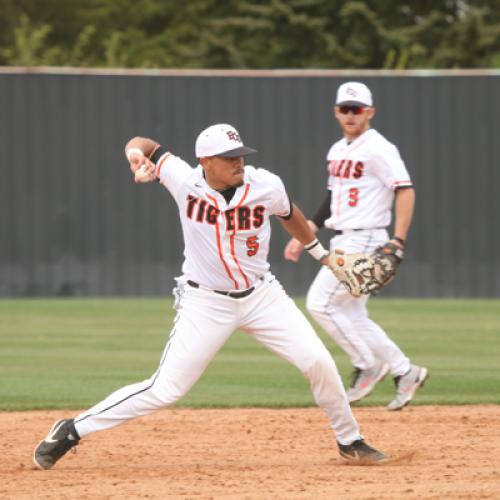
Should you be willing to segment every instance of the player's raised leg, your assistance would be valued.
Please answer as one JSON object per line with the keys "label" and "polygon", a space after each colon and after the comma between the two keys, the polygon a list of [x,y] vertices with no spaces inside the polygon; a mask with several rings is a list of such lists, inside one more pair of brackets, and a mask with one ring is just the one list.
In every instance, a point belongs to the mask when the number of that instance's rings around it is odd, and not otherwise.
{"label": "player's raised leg", "polygon": [[[223,298],[212,292],[190,288],[184,284],[178,315],[163,353],[158,370],[147,380],[126,386],[114,392],[102,401],[72,420],[57,422],[46,437],[36,448],[34,454],[35,465],[42,469],[49,469],[82,438],[93,432],[111,428],[131,419],[149,414],[162,407],[172,405],[188,392],[235,328],[235,314],[225,308]],[[213,314],[215,307],[218,315]]]}

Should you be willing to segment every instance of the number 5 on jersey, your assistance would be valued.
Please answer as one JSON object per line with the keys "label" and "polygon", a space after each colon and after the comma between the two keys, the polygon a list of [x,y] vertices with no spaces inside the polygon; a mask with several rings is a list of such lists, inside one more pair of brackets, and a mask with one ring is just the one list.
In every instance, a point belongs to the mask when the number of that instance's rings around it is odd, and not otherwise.
{"label": "number 5 on jersey", "polygon": [[246,243],[247,249],[247,255],[251,257],[256,255],[259,249],[260,243],[259,245],[258,236],[252,236],[247,238]]}

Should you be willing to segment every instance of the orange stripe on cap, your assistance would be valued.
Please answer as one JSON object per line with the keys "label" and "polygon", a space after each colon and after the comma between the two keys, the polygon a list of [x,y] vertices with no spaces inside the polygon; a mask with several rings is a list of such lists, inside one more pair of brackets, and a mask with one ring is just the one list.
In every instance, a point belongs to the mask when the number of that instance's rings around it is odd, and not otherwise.
{"label": "orange stripe on cap", "polygon": [[[235,285],[235,289],[238,290],[239,286],[237,282],[233,276],[223,256],[220,238],[220,232],[218,220],[215,225],[216,231],[216,238],[219,255],[220,259],[222,262],[227,274],[231,278]],[[215,198],[207,194],[207,196],[213,203],[219,211],[219,207],[217,201]]]}

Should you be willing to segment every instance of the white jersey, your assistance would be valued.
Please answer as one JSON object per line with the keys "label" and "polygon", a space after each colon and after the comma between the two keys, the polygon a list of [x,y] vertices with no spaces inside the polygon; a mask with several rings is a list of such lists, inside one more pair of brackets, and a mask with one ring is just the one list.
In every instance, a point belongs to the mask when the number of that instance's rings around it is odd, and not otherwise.
{"label": "white jersey", "polygon": [[290,202],[283,183],[279,177],[266,170],[245,165],[244,184],[236,189],[235,193],[229,204],[219,192],[211,188],[205,180],[201,164],[194,169],[180,158],[166,152],[157,163],[160,182],[169,190],[178,205],[185,243],[183,273],[186,279],[191,280],[206,288],[225,291],[244,290],[253,286],[269,269],[268,257],[271,228],[269,217],[273,215],[287,216],[290,212]]}
{"label": "white jersey", "polygon": [[[307,378],[315,400],[325,412],[339,444],[348,445],[362,438],[359,427],[352,413],[339,373],[330,354],[304,315],[270,272],[267,259],[270,235],[270,215],[290,215],[290,203],[281,179],[268,171],[246,166],[243,186],[237,188],[229,203],[206,183],[201,165],[193,169],[180,158],[164,153],[156,164],[160,182],[170,191],[178,205],[185,242],[184,276],[178,279],[174,292],[176,317],[158,369],[149,379],[121,388],[74,419],[75,432],[82,438],[93,432],[114,427],[124,422],[174,404],[187,393],[235,330],[240,329],[260,342],[271,351],[294,365]],[[39,468],[43,468],[37,460],[50,443],[44,440],[35,450],[35,462]],[[245,293],[229,295],[213,291],[237,291]]]}
{"label": "white jersey", "polygon": [[411,179],[397,148],[378,132],[374,129],[370,129],[350,143],[344,138],[333,144],[327,155],[329,177],[328,182],[328,189],[332,191],[330,212],[330,216],[325,222],[325,227],[338,230],[383,228],[388,226],[391,221],[391,213],[395,188],[412,186]]}

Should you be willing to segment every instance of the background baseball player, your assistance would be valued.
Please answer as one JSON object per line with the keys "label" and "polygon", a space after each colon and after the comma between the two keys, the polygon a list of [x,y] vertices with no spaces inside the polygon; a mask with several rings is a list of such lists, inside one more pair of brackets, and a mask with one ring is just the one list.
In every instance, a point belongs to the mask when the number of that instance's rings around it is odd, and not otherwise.
{"label": "background baseball player", "polygon": [[270,235],[270,215],[277,215],[285,229],[295,238],[309,247],[311,255],[326,264],[328,253],[316,239],[301,211],[290,202],[281,179],[268,171],[244,165],[243,157],[256,151],[244,145],[236,129],[226,124],[216,124],[199,133],[195,148],[200,164],[194,169],[150,139],[136,137],[127,143],[126,152],[136,182],[151,182],[157,179],[166,187],[178,205],[185,245],[183,269],[175,290],[177,315],[157,371],[147,380],[118,390],[96,405],[75,418],[56,422],[47,436],[35,449],[34,460],[37,467],[47,470],[82,438],[93,432],[107,429],[174,403],[187,393],[235,329],[241,329],[261,342],[271,351],[294,364],[309,381],[316,402],[324,410],[335,433],[341,456],[347,459],[381,461],[386,456],[364,442],[352,413],[335,363],[312,327],[269,270],[268,255]]}
{"label": "background baseball player", "polygon": [[[334,112],[345,137],[333,144],[327,154],[328,174],[327,196],[315,215],[309,223],[314,233],[324,226],[331,231],[331,248],[339,248],[348,252],[358,252],[369,253],[389,240],[387,229],[391,221],[391,210],[395,198],[395,216],[394,235],[390,241],[401,248],[404,246],[413,215],[415,194],[410,177],[396,147],[369,125],[375,113],[371,93],[367,86],[359,82],[346,82],[338,88]],[[310,288],[307,297],[307,309],[315,319],[349,356],[355,369],[352,384],[347,392],[350,402],[358,401],[369,394],[389,370],[395,380],[397,390],[395,399],[389,403],[388,410],[400,410],[410,402],[415,392],[427,378],[427,369],[413,364],[379,326],[368,317],[367,304],[368,294],[358,298],[352,297],[329,270],[325,268],[319,271]],[[285,248],[285,258],[297,262],[304,247],[298,239],[292,239]]]}

